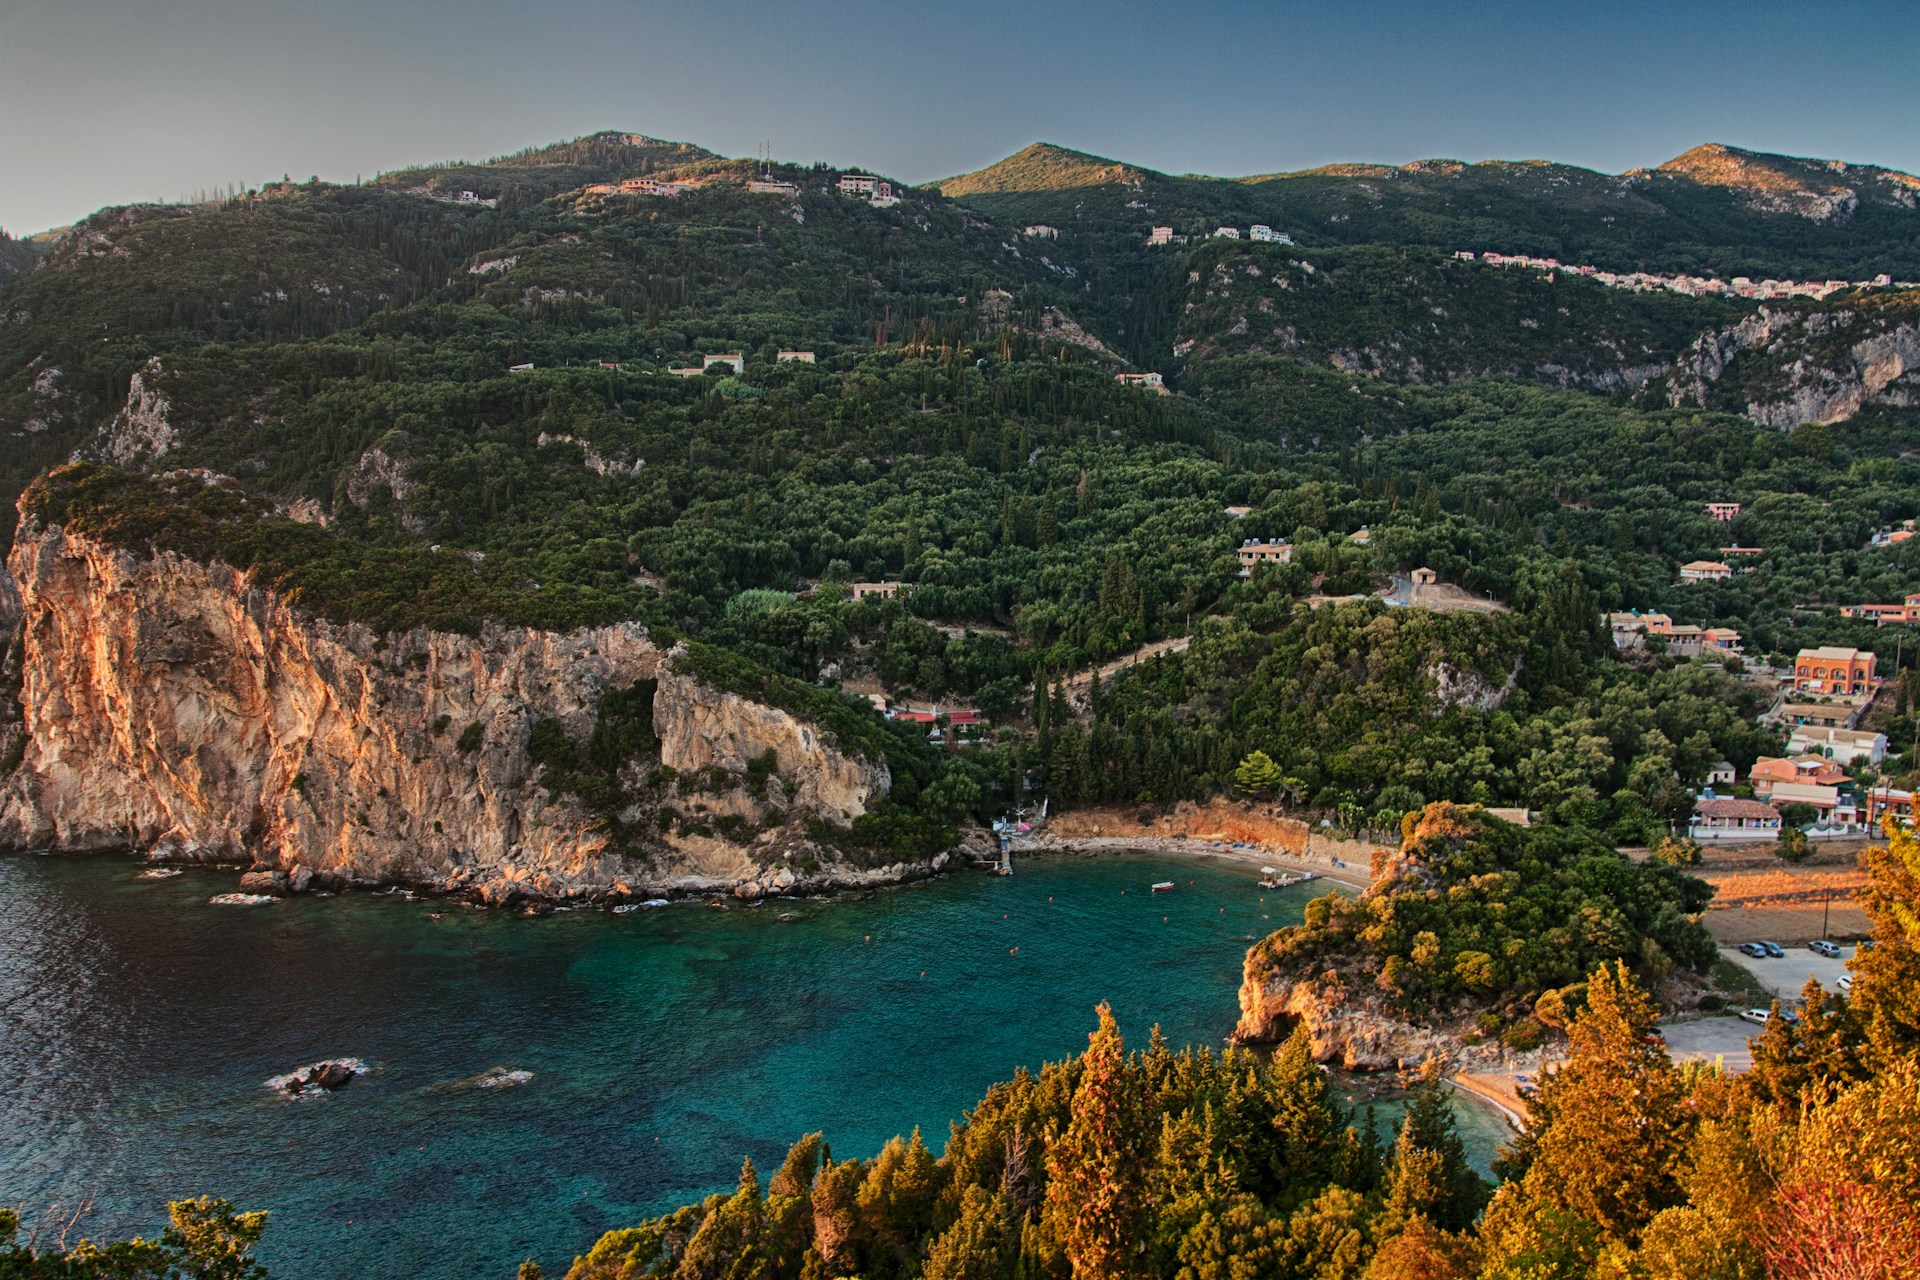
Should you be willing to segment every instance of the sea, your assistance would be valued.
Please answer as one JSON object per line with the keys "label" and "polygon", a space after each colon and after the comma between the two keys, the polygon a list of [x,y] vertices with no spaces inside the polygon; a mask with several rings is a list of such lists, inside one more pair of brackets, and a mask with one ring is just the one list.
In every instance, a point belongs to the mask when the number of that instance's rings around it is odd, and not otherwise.
{"label": "sea", "polygon": [[[1254,868],[1228,861],[1109,853],[1020,860],[1011,878],[970,872],[859,895],[712,908],[700,900],[618,914],[588,908],[538,918],[374,892],[294,899],[256,907],[210,905],[237,877],[211,868],[153,881],[131,857],[0,856],[0,1199],[48,1238],[75,1216],[68,1240],[157,1233],[169,1199],[208,1194],[272,1214],[258,1254],[279,1280],[403,1274],[421,1280],[509,1280],[526,1257],[559,1274],[601,1234],[733,1185],[746,1157],[767,1177],[796,1137],[822,1130],[835,1157],[866,1156],[917,1127],[937,1154],[955,1122],[992,1082],[1080,1051],[1105,1000],[1131,1043],[1143,1046],[1155,1024],[1173,1045],[1221,1045],[1234,1024],[1241,958],[1251,940],[1298,919],[1326,883],[1262,892]],[[268,1082],[308,1063],[349,1059],[363,1072],[337,1093],[289,1097]],[[1482,1168],[1509,1131],[1496,1110],[1465,1097],[1456,1104],[1464,1136]],[[1356,1103],[1367,1103],[1368,1083],[1346,1080]],[[1376,1110],[1383,1130],[1397,1113],[1390,1101]]]}

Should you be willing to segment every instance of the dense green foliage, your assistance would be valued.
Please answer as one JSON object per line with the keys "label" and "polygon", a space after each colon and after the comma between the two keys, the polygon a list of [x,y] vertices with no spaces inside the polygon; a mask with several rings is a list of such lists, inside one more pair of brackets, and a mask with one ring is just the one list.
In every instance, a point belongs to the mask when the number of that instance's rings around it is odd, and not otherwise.
{"label": "dense green foliage", "polygon": [[19,1216],[16,1210],[0,1208],[0,1280],[265,1280],[267,1270],[251,1258],[269,1215],[264,1212],[239,1212],[227,1201],[203,1197],[169,1204],[170,1222],[158,1240],[149,1241],[139,1237],[124,1241],[96,1242],[84,1239],[72,1246],[43,1247],[18,1242]]}
{"label": "dense green foliage", "polygon": [[1514,1020],[1532,1018],[1542,997],[1554,992],[1548,1012],[1565,1006],[1564,988],[1576,987],[1603,962],[1624,961],[1651,983],[1683,967],[1703,971],[1715,960],[1714,944],[1696,918],[1713,893],[1709,886],[1656,859],[1637,863],[1581,830],[1527,830],[1469,811],[1438,804],[1408,817],[1405,846],[1367,893],[1359,898],[1323,897],[1310,905],[1305,923],[1281,930],[1254,948],[1249,962],[1258,972],[1283,972],[1311,981],[1324,967],[1326,980],[1363,990],[1371,985],[1402,1011],[1429,1011],[1471,1006]]}

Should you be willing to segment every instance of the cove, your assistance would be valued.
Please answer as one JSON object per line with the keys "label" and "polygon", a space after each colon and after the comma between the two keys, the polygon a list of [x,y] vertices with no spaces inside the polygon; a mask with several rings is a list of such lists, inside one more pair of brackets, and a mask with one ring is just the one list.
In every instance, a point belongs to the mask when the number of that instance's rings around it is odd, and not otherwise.
{"label": "cove", "polygon": [[[1247,866],[1134,855],[1024,860],[1010,879],[968,873],[860,897],[713,910],[695,902],[617,916],[588,909],[539,919],[365,893],[242,909],[206,905],[236,877],[209,870],[151,882],[123,858],[0,857],[0,1198],[37,1221],[52,1204],[95,1203],[75,1235],[157,1231],[168,1198],[211,1193],[273,1214],[260,1254],[279,1280],[323,1280],[353,1274],[505,1278],[529,1255],[557,1274],[601,1233],[733,1184],[747,1155],[768,1175],[796,1136],[822,1129],[838,1156],[864,1156],[918,1124],[932,1149],[993,1080],[1079,1051],[1104,998],[1136,1046],[1157,1022],[1171,1043],[1219,1045],[1234,1023],[1241,956],[1250,939],[1297,919],[1319,886],[1262,893]],[[336,1095],[287,1100],[263,1086],[266,1079],[319,1058],[358,1057],[370,1071]],[[1462,1100],[1462,1130],[1482,1163],[1505,1132],[1495,1113]],[[471,1078],[498,1066],[533,1074],[519,1087],[477,1089]]]}

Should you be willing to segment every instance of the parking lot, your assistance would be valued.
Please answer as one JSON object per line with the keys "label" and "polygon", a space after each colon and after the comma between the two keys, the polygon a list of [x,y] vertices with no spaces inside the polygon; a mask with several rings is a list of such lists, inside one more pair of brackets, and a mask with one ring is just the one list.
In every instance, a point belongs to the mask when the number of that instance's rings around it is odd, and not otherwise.
{"label": "parking lot", "polygon": [[1785,948],[1786,957],[1762,959],[1743,954],[1734,946],[1722,946],[1719,950],[1722,957],[1754,975],[1761,985],[1784,1001],[1796,998],[1809,975],[1816,977],[1828,991],[1835,991],[1855,948],[1850,944],[1841,946],[1842,958],[1834,959],[1819,956],[1801,946]]}
{"label": "parking lot", "polygon": [[1758,1035],[1762,1029],[1735,1017],[1716,1017],[1675,1024],[1662,1024],[1660,1028],[1671,1056],[1676,1062],[1694,1059],[1713,1061],[1718,1059],[1729,1073],[1738,1074],[1748,1071],[1752,1065],[1749,1037]]}

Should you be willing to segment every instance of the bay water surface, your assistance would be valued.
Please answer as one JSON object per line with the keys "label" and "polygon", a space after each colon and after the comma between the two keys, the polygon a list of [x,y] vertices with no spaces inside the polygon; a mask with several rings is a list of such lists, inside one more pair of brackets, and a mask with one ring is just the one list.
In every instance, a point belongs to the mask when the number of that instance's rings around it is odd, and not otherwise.
{"label": "bay water surface", "polygon": [[[1158,1023],[1172,1045],[1219,1045],[1234,1023],[1241,959],[1249,940],[1297,919],[1323,885],[1262,893],[1246,865],[1132,855],[1024,860],[1010,879],[970,873],[858,897],[713,909],[696,902],[617,916],[590,909],[538,918],[372,894],[290,900],[259,908],[209,906],[210,895],[233,889],[235,873],[206,870],[146,881],[130,858],[0,857],[0,1204],[18,1205],[30,1222],[92,1201],[74,1236],[155,1233],[168,1199],[207,1193],[273,1213],[259,1254],[280,1280],[379,1275],[506,1280],[527,1256],[557,1273],[600,1234],[733,1184],[744,1156],[769,1175],[795,1137],[822,1129],[837,1157],[867,1156],[917,1124],[937,1154],[948,1129],[994,1080],[1080,1051],[1105,999],[1135,1045]],[[271,1077],[319,1059],[359,1058],[369,1071],[337,1094],[288,1098],[265,1086]],[[1505,1132],[1497,1113],[1462,1101],[1462,1130],[1482,1164]],[[514,1087],[476,1088],[473,1078],[498,1067],[532,1075]]]}

